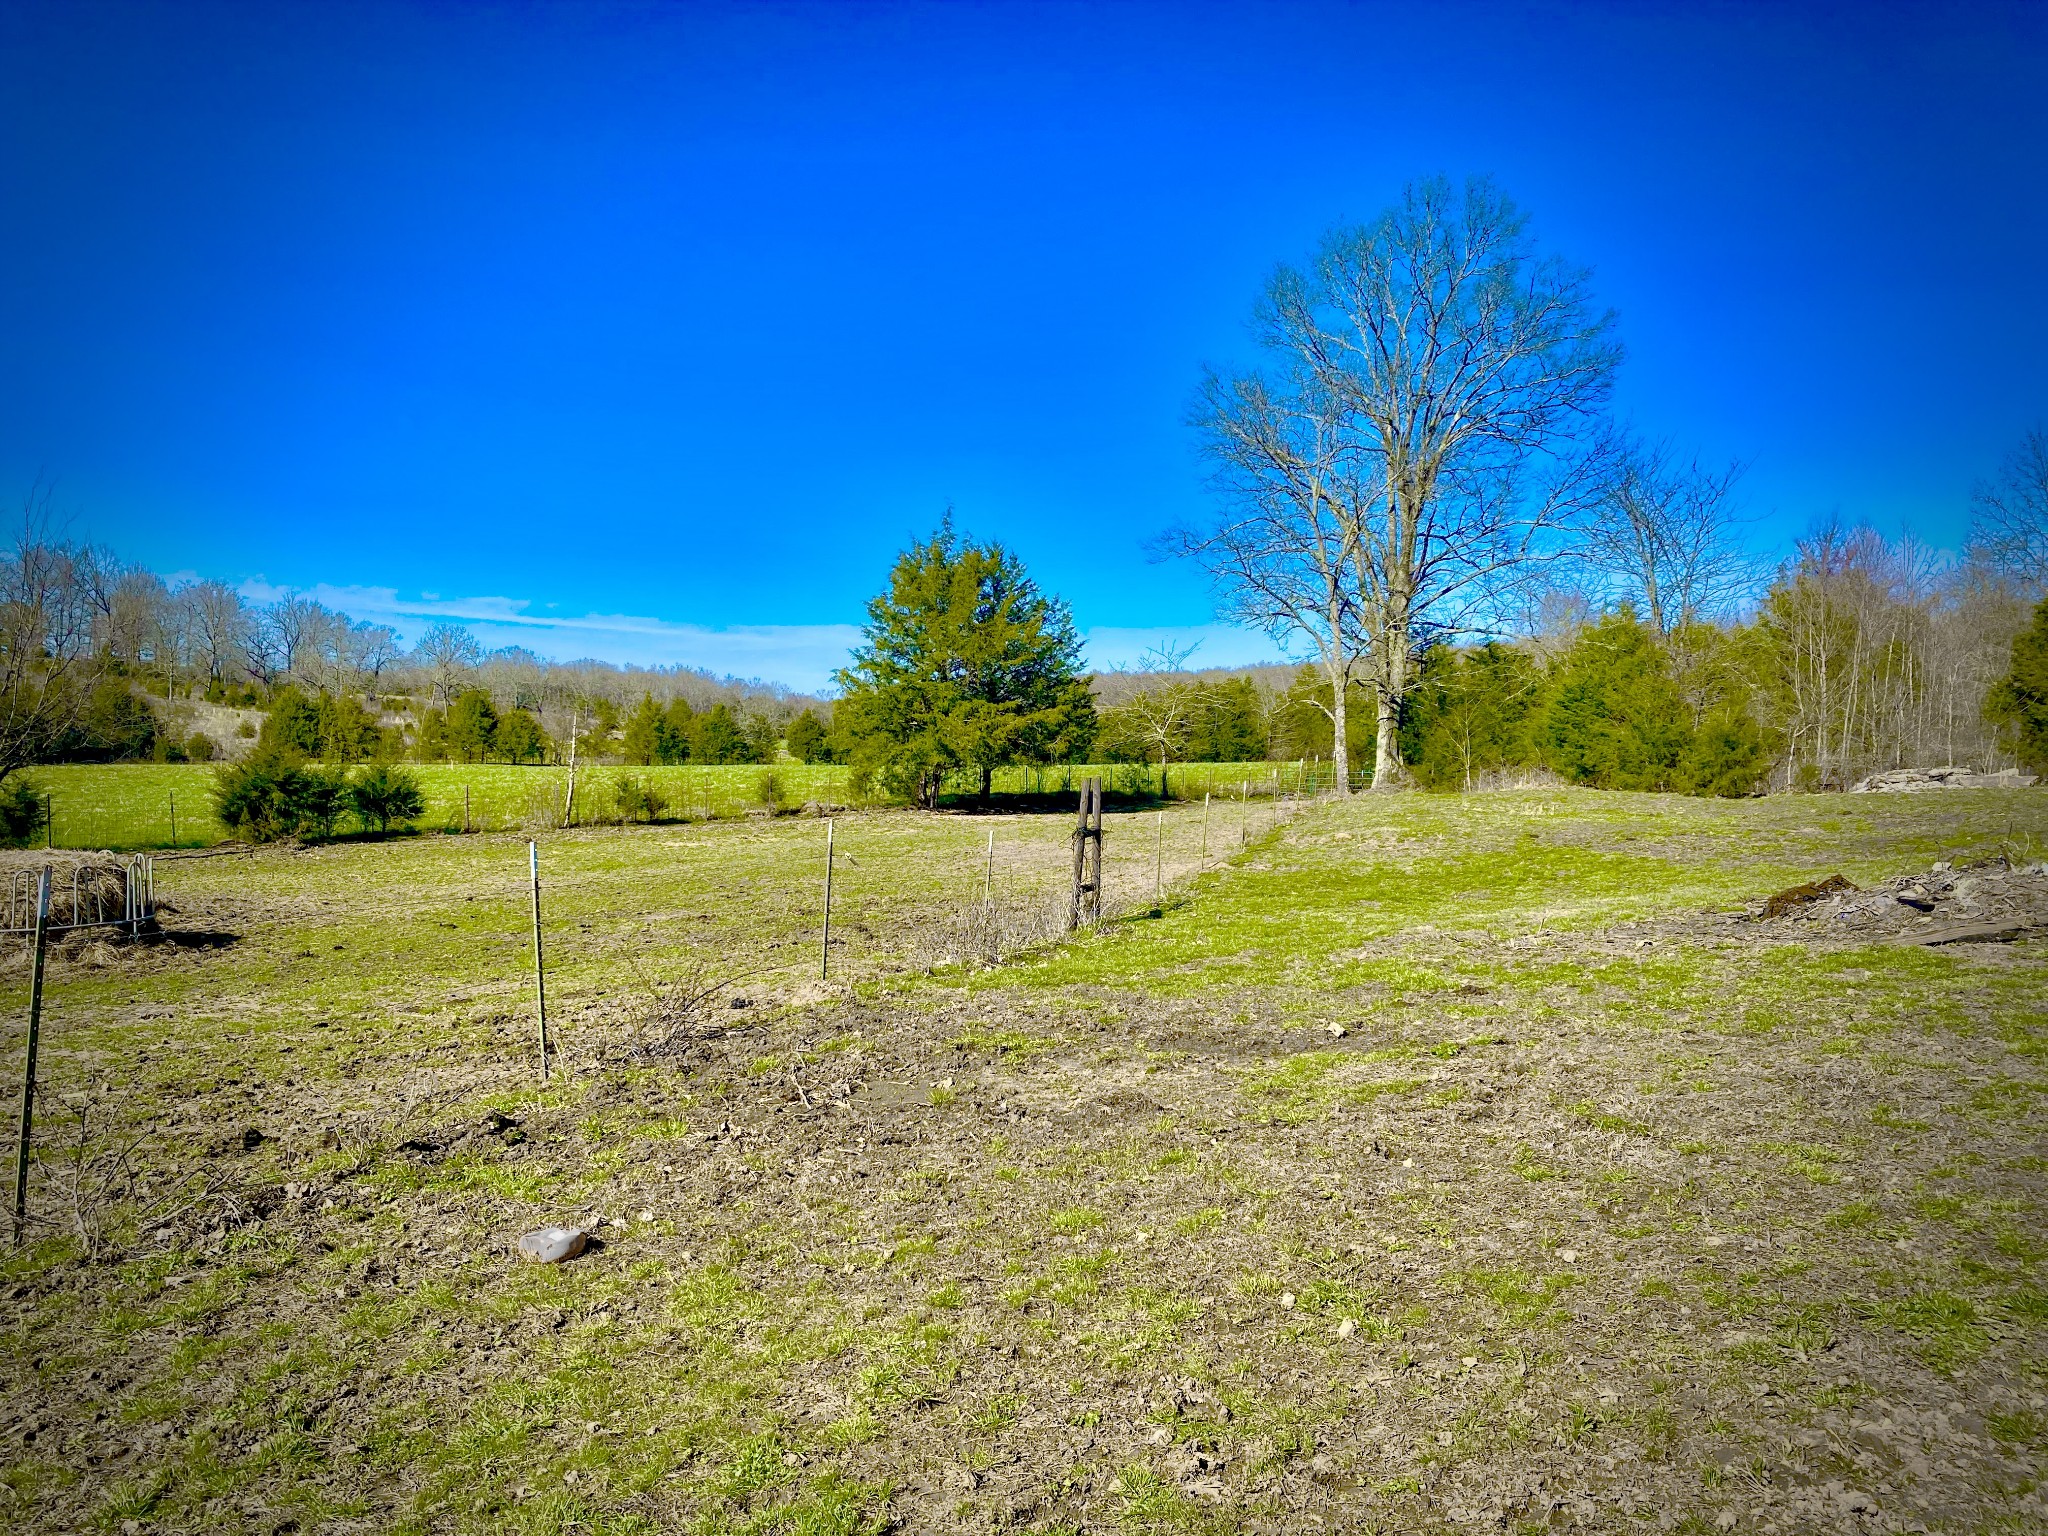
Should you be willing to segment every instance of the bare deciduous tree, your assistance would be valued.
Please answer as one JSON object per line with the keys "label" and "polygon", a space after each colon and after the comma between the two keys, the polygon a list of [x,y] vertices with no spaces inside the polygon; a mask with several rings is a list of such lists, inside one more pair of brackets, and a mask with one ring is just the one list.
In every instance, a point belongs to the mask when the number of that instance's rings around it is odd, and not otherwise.
{"label": "bare deciduous tree", "polygon": [[184,587],[178,593],[194,648],[205,656],[209,681],[220,681],[247,668],[249,643],[253,627],[248,607],[239,593],[222,582],[207,579]]}
{"label": "bare deciduous tree", "polygon": [[1170,643],[1142,655],[1138,671],[1146,677],[1145,685],[1134,689],[1104,716],[1104,734],[1126,736],[1159,763],[1161,796],[1166,796],[1168,767],[1188,742],[1189,735],[1205,705],[1205,693],[1199,681],[1185,671],[1185,663],[1197,647]]}
{"label": "bare deciduous tree", "polygon": [[1666,640],[1685,625],[1727,616],[1754,587],[1753,576],[1735,543],[1733,491],[1742,466],[1711,467],[1682,456],[1669,444],[1616,439],[1605,479],[1583,532],[1585,555],[1611,582],[1608,595],[1635,603],[1641,616]]}
{"label": "bare deciduous tree", "polygon": [[482,647],[467,629],[459,625],[440,623],[429,628],[413,652],[413,664],[428,674],[434,698],[444,704],[452,700],[466,674],[482,660]]}
{"label": "bare deciduous tree", "polygon": [[[1163,541],[1167,551],[1193,559],[1209,573],[1226,616],[1267,633],[1285,651],[1306,642],[1331,685],[1334,778],[1338,794],[1349,794],[1347,697],[1357,661],[1352,610],[1360,505],[1369,495],[1355,480],[1362,461],[1347,438],[1342,403],[1296,357],[1288,359],[1280,382],[1254,374],[1206,377],[1193,416],[1216,471],[1213,483],[1226,497],[1224,513],[1207,526],[1175,528]],[[1270,346],[1280,342],[1269,326],[1262,337]]]}
{"label": "bare deciduous tree", "polygon": [[1542,534],[1561,525],[1589,483],[1577,455],[1607,397],[1619,355],[1611,315],[1592,309],[1588,273],[1536,252],[1524,213],[1484,179],[1457,189],[1439,179],[1409,189],[1401,203],[1366,225],[1333,231],[1306,273],[1283,268],[1270,286],[1263,324],[1268,345],[1293,355],[1342,408],[1345,444],[1371,467],[1352,476],[1375,489],[1375,502],[1358,508],[1353,606],[1378,717],[1374,787],[1386,788],[1403,780],[1397,717],[1422,640],[1481,627],[1506,582],[1526,574]]}
{"label": "bare deciduous tree", "polygon": [[304,676],[311,664],[317,664],[319,638],[330,616],[318,603],[288,590],[261,612],[259,626],[264,648],[277,674],[289,677]]}
{"label": "bare deciduous tree", "polygon": [[39,483],[24,504],[19,534],[0,558],[0,781],[16,769],[47,759],[53,747],[74,725],[98,664],[93,644],[95,606],[81,578],[79,551],[53,536],[49,491]]}
{"label": "bare deciduous tree", "polygon": [[2048,430],[2037,427],[2027,433],[1993,480],[1979,483],[1972,492],[1973,514],[1971,552],[1986,563],[2018,580],[2033,594],[2048,590]]}

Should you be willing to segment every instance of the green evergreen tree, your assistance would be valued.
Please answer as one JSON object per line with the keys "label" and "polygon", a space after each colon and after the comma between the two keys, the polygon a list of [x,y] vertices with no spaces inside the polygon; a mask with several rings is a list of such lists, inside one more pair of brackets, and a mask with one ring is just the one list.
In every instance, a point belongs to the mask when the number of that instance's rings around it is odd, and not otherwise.
{"label": "green evergreen tree", "polygon": [[827,730],[814,711],[807,708],[799,713],[790,721],[786,733],[786,745],[790,755],[805,763],[826,763],[834,760]]}
{"label": "green evergreen tree", "polygon": [[489,694],[481,689],[470,689],[459,695],[448,711],[447,735],[451,752],[463,761],[483,761],[493,748],[498,716]]}
{"label": "green evergreen tree", "polygon": [[382,835],[395,825],[403,825],[424,814],[425,800],[418,778],[405,769],[379,763],[360,770],[347,786],[347,803],[367,831]]}
{"label": "green evergreen tree", "polygon": [[[1331,710],[1333,695],[1331,683],[1319,667],[1302,666],[1273,713],[1270,750],[1279,760],[1329,759],[1333,756],[1334,726]],[[1354,770],[1374,758],[1376,726],[1372,697],[1362,684],[1354,683],[1347,691],[1346,723],[1347,760]]]}
{"label": "green evergreen tree", "polygon": [[736,764],[753,761],[752,749],[741,726],[725,703],[720,702],[694,716],[691,729],[690,755],[692,760],[712,764]]}
{"label": "green evergreen tree", "polygon": [[317,703],[295,687],[285,686],[274,693],[257,738],[255,754],[272,758],[300,762],[321,757],[321,715]]}
{"label": "green evergreen tree", "polygon": [[549,745],[548,737],[534,716],[523,708],[513,708],[498,719],[492,733],[491,744],[497,755],[506,761],[517,764],[544,759]]}
{"label": "green evergreen tree", "polygon": [[415,743],[417,754],[421,761],[442,761],[450,755],[447,715],[443,710],[430,706],[419,717]]}
{"label": "green evergreen tree", "polygon": [[856,764],[879,775],[886,789],[935,806],[949,773],[968,772],[986,798],[995,768],[1005,762],[1057,760],[1093,737],[1093,699],[1080,668],[1080,641],[1065,603],[1041,593],[1016,556],[998,543],[976,544],[956,536],[949,519],[933,536],[900,554],[885,592],[870,600],[864,642],[838,678],[843,691],[835,722],[853,745]]}
{"label": "green evergreen tree", "polygon": [[1774,755],[1759,724],[1746,711],[1727,705],[1709,716],[1693,734],[1681,761],[1677,785],[1693,794],[1733,798],[1751,795],[1772,766]]}
{"label": "green evergreen tree", "polygon": [[1470,790],[1481,774],[1532,761],[1528,724],[1542,702],[1542,678],[1534,661],[1520,650],[1494,641],[1463,651],[1442,645],[1431,647],[1402,709],[1403,756],[1423,787],[1440,790]]}
{"label": "green evergreen tree", "polygon": [[2020,762],[2035,772],[2048,773],[2048,599],[2043,599],[2034,609],[2031,625],[2012,640],[2010,670],[1993,686],[1985,705],[1985,716],[2007,736]]}
{"label": "green evergreen tree", "polygon": [[1670,674],[1668,659],[1654,632],[1625,607],[1586,628],[1556,665],[1550,697],[1540,729],[1544,757],[1552,769],[1572,782],[1608,789],[1663,790],[1678,787],[1692,732],[1686,702]]}
{"label": "green evergreen tree", "polygon": [[331,695],[323,692],[314,703],[319,758],[331,763],[352,763],[375,756],[381,745],[381,734],[375,718],[353,697]]}
{"label": "green evergreen tree", "polygon": [[1231,678],[1202,686],[1201,706],[1194,711],[1187,738],[1180,751],[1184,762],[1241,762],[1265,760],[1269,750],[1264,707],[1258,691],[1249,678]]}
{"label": "green evergreen tree", "polygon": [[647,694],[624,723],[621,743],[623,761],[629,765],[645,766],[653,764],[660,758],[664,725],[662,708]]}
{"label": "green evergreen tree", "polygon": [[672,701],[662,713],[655,731],[656,761],[665,764],[680,764],[690,762],[693,753],[695,713],[687,700],[678,697]]}

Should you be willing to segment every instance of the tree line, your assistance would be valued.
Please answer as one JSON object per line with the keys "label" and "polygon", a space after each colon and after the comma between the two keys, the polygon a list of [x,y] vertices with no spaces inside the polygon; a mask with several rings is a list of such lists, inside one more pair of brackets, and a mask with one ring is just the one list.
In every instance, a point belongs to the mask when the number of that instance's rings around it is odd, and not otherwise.
{"label": "tree line", "polygon": [[2036,429],[1973,497],[1973,537],[1962,563],[1944,571],[1912,545],[1839,525],[1818,530],[1764,583],[1739,534],[1739,470],[1633,434],[1606,411],[1622,356],[1615,315],[1596,304],[1589,273],[1538,247],[1527,215],[1486,179],[1421,182],[1374,220],[1330,230],[1307,262],[1278,268],[1254,307],[1252,331],[1264,363],[1205,375],[1191,415],[1212,471],[1216,516],[1171,530],[1161,549],[1199,562],[1213,580],[1223,612],[1313,659],[1341,786],[1354,753],[1370,751],[1374,787],[1468,776],[1479,763],[1544,762],[1587,782],[1726,786],[1744,781],[1840,788],[1871,767],[2021,749],[2018,694],[1997,691],[2032,603],[2048,588],[2048,437]]}
{"label": "tree line", "polygon": [[1957,562],[1852,525],[1817,528],[1768,573],[1743,542],[1739,467],[1635,434],[1607,412],[1622,353],[1615,316],[1596,303],[1589,273],[1538,247],[1527,215],[1488,181],[1419,183],[1376,219],[1330,231],[1305,263],[1278,267],[1252,311],[1261,365],[1207,373],[1191,417],[1211,470],[1214,516],[1170,530],[1158,549],[1200,562],[1227,617],[1262,630],[1309,667],[1285,689],[1185,674],[1185,654],[1156,656],[1147,679],[1090,679],[1068,605],[1037,587],[1012,550],[941,527],[900,554],[830,703],[692,671],[548,663],[518,648],[486,653],[462,626],[437,624],[414,646],[292,593],[258,606],[218,581],[171,586],[96,549],[52,539],[34,501],[0,581],[0,780],[22,764],[67,755],[204,754],[214,743],[165,735],[141,694],[267,707],[289,724],[293,751],[336,761],[397,756],[550,761],[588,751],[634,763],[771,761],[778,753],[851,764],[856,782],[928,806],[954,785],[986,797],[998,766],[1117,757],[1169,768],[1175,760],[1329,755],[1341,792],[1367,760],[1373,787],[1472,785],[1492,773],[1540,768],[1579,783],[1720,793],[1845,787],[1872,770],[1945,761],[2040,760],[2040,690],[2029,669],[2048,581],[2048,435],[2036,429],[1973,494],[1971,543]]}

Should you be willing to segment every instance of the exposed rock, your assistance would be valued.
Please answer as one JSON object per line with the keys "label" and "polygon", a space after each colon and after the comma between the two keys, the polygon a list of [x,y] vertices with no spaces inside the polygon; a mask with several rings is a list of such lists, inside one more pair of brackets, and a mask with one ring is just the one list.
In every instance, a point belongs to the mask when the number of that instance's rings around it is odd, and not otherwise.
{"label": "exposed rock", "polygon": [[1953,788],[2013,788],[2029,786],[2036,782],[2035,776],[2008,769],[1992,773],[1979,773],[1956,765],[1924,769],[1900,769],[1874,774],[1852,786],[1850,792],[1901,792]]}
{"label": "exposed rock", "polygon": [[518,1241],[518,1248],[522,1256],[539,1263],[561,1263],[573,1258],[585,1250],[588,1238],[580,1229],[549,1226],[524,1234]]}

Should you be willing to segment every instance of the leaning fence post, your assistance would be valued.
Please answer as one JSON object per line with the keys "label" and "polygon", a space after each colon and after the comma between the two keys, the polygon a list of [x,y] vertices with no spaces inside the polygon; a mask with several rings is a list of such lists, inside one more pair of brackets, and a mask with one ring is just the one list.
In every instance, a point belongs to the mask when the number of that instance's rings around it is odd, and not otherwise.
{"label": "leaning fence post", "polygon": [[992,892],[995,840],[994,828],[990,827],[988,837],[984,892],[984,901],[992,901]]}
{"label": "leaning fence post", "polygon": [[23,1083],[18,1132],[14,1199],[13,1240],[18,1247],[24,1231],[42,995],[44,978],[51,870],[47,864],[40,873],[33,943],[32,976]]}
{"label": "leaning fence post", "polygon": [[1090,810],[1090,820],[1087,840],[1089,847],[1089,880],[1088,887],[1090,920],[1097,925],[1101,923],[1103,887],[1103,780],[1097,777],[1089,780],[1087,785]]}
{"label": "leaning fence post", "polygon": [[1163,811],[1156,813],[1155,836],[1155,906],[1160,902],[1163,886]]}
{"label": "leaning fence post", "polygon": [[1211,796],[1211,792],[1205,790],[1201,840],[1201,861],[1206,863],[1209,835],[1209,823]]}
{"label": "leaning fence post", "polygon": [[548,1043],[541,919],[541,895],[537,858],[537,842],[529,841],[529,847],[534,961],[536,989],[538,1037],[541,1073],[544,1085],[549,1079]]}
{"label": "leaning fence post", "polygon": [[835,823],[831,818],[827,818],[827,842],[823,894],[823,920],[821,946],[821,981],[829,979],[829,955]]}

